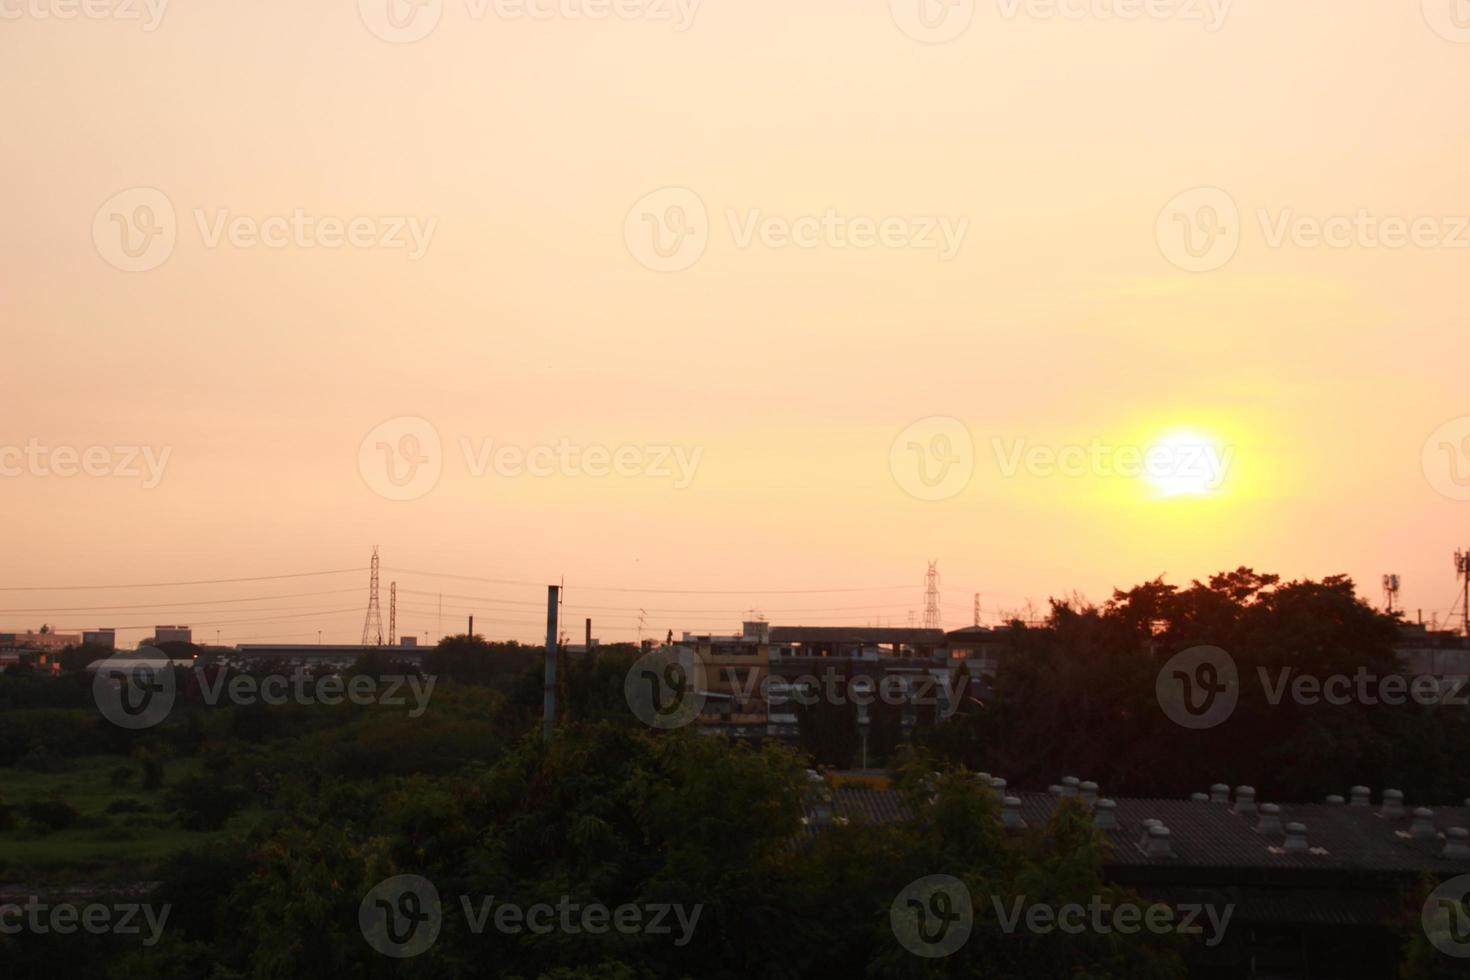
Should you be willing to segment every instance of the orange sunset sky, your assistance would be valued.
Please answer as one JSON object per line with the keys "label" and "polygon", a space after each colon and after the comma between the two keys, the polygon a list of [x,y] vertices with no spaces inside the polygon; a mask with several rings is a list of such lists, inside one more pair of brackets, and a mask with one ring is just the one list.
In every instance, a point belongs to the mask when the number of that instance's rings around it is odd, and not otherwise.
{"label": "orange sunset sky", "polygon": [[[1137,18],[1105,0],[1051,6],[996,0],[906,9],[907,0],[628,0],[599,20],[571,0],[507,7],[464,0],[204,3],[96,0],[98,16],[63,17],[69,0],[0,0],[0,197],[4,562],[0,570],[0,628],[119,626],[130,643],[156,623],[194,623],[196,640],[358,640],[373,544],[400,590],[399,633],[420,635],[460,629],[468,612],[488,637],[538,638],[546,584],[565,578],[572,636],[588,614],[605,642],[675,629],[736,630],[745,609],[785,624],[905,623],[921,607],[926,560],[939,560],[947,628],[968,624],[976,591],[987,621],[1075,589],[1093,600],[1163,573],[1177,583],[1243,564],[1293,577],[1350,573],[1375,605],[1383,572],[1402,574],[1404,607],[1445,616],[1457,591],[1452,552],[1470,544],[1466,304],[1470,267],[1470,12],[1436,0],[1377,3],[1159,0]],[[1218,479],[1011,464],[1023,451],[1097,447],[1112,461],[1159,446],[1193,446],[1229,459]],[[499,446],[628,449],[625,474],[592,475],[541,455],[550,475],[497,473],[490,454]],[[155,588],[17,589],[236,579],[352,569],[308,578]],[[126,446],[163,463],[155,480],[122,472]],[[61,447],[93,454],[98,474],[69,475]],[[692,471],[661,476],[660,447],[680,448]],[[411,465],[438,477],[405,484]]]}

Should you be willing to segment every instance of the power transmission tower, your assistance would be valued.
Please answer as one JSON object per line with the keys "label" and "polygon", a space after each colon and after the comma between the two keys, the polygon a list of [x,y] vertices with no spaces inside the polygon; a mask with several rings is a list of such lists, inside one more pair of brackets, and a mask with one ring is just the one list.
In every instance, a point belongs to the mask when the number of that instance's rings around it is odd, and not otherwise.
{"label": "power transmission tower", "polygon": [[367,646],[383,646],[383,635],[379,597],[379,557],[378,546],[374,545],[371,562],[370,593],[361,644]]}
{"label": "power transmission tower", "polygon": [[390,603],[388,637],[388,645],[391,647],[397,645],[396,622],[396,581],[390,583]]}
{"label": "power transmission tower", "polygon": [[925,606],[923,623],[925,629],[942,629],[940,606],[939,581],[939,574],[937,568],[937,561],[929,561],[926,577]]}

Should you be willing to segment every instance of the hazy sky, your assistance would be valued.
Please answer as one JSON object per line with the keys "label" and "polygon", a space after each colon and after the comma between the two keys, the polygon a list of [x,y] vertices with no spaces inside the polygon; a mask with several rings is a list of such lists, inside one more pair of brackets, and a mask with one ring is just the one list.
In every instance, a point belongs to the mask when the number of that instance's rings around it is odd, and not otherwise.
{"label": "hazy sky", "polygon": [[[196,639],[358,639],[372,545],[400,590],[399,632],[433,634],[444,599],[446,631],[473,609],[481,633],[534,640],[545,608],[537,587],[427,577],[427,572],[538,583],[566,579],[573,634],[590,613],[607,641],[672,628],[734,629],[746,608],[783,623],[904,622],[921,607],[926,560],[940,561],[946,626],[965,625],[978,590],[986,618],[1077,589],[1092,599],[1163,573],[1178,583],[1241,563],[1293,577],[1349,573],[1376,604],[1382,572],[1402,574],[1404,606],[1446,613],[1456,590],[1452,551],[1470,543],[1466,381],[1465,286],[1470,265],[1470,5],[1293,0],[1069,2],[850,0],[599,0],[251,2],[0,0],[1,249],[0,451],[6,587],[188,581],[360,568],[352,574],[190,588],[0,593],[0,628],[196,623]],[[886,587],[883,591],[783,595],[615,593],[588,587],[729,592]],[[1159,474],[1197,450],[1220,471]],[[1132,458],[1172,435],[1175,440],[1141,477]]]}

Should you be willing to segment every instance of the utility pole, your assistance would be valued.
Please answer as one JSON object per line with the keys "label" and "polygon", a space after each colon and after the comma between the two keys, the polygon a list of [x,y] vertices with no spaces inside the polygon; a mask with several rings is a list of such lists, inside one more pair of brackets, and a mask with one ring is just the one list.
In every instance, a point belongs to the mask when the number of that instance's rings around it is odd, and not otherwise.
{"label": "utility pole", "polygon": [[560,586],[549,585],[548,592],[546,646],[544,681],[543,716],[543,737],[547,742],[551,739],[555,722],[556,694],[556,672],[559,600]]}
{"label": "utility pole", "polygon": [[592,647],[592,619],[588,616],[585,621],[585,642],[586,652],[590,655]]}
{"label": "utility pole", "polygon": [[1458,577],[1461,581],[1462,587],[1461,607],[1462,611],[1462,630],[1465,636],[1470,637],[1470,552],[1457,549],[1455,556],[1455,565]]}
{"label": "utility pole", "polygon": [[474,617],[472,613],[468,617],[468,636],[473,639],[474,636]]}
{"label": "utility pole", "polygon": [[974,593],[973,618],[973,625],[978,628],[981,624],[980,593]]}

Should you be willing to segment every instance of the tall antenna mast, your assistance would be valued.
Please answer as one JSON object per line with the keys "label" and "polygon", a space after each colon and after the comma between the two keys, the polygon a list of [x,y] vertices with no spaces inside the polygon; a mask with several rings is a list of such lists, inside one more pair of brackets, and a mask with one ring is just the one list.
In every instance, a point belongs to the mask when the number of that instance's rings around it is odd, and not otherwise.
{"label": "tall antenna mast", "polygon": [[396,581],[390,582],[390,603],[388,637],[388,646],[397,646],[396,631]]}
{"label": "tall antenna mast", "polygon": [[973,603],[973,625],[978,628],[981,624],[981,616],[980,593],[975,593]]}
{"label": "tall antenna mast", "polygon": [[1399,575],[1392,573],[1384,575],[1382,579],[1386,611],[1390,616],[1398,609],[1398,596],[1400,591],[1401,581]]}
{"label": "tall antenna mast", "polygon": [[383,646],[383,635],[379,597],[379,557],[378,546],[374,545],[371,561],[370,594],[362,638],[362,646]]}
{"label": "tall antenna mast", "polygon": [[925,629],[942,629],[940,606],[939,583],[939,575],[937,567],[937,561],[929,561],[926,575],[925,606],[923,624]]}
{"label": "tall antenna mast", "polygon": [[1465,636],[1470,637],[1470,553],[1457,549],[1455,556],[1455,564],[1457,575],[1462,585],[1462,596],[1461,600],[1462,612],[1462,630]]}

